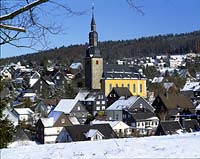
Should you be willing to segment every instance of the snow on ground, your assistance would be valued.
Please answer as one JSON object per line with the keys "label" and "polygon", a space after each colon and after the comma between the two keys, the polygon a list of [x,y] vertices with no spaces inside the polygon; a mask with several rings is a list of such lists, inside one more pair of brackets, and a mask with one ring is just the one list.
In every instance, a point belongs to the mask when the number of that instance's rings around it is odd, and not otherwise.
{"label": "snow on ground", "polygon": [[77,142],[57,144],[36,145],[24,146],[17,147],[4,149],[1,150],[1,159],[78,159],[82,158],[84,159],[99,158],[103,159],[110,158],[200,158],[199,148],[200,142],[200,132],[196,133],[192,133],[168,136],[163,136],[159,137],[157,136],[138,138],[113,139],[108,140],[94,141]]}

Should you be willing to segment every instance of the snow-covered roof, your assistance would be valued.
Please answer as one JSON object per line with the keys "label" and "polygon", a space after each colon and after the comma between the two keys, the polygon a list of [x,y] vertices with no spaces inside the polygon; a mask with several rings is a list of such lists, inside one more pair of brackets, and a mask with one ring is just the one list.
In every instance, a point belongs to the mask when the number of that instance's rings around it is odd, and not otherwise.
{"label": "snow-covered roof", "polygon": [[72,116],[73,117],[69,117],[69,119],[73,125],[80,125],[80,123],[76,117]]}
{"label": "snow-covered roof", "polygon": [[50,81],[46,80],[47,84],[50,85],[55,85],[55,83]]}
{"label": "snow-covered roof", "polygon": [[53,118],[53,124],[56,122],[63,112],[59,111],[51,111],[49,115],[48,114],[48,118]]}
{"label": "snow-covered roof", "polygon": [[130,98],[126,99],[123,97],[121,97],[110,106],[105,110],[121,110],[129,107],[133,105],[137,100],[137,99],[141,98],[136,96],[131,96]]}
{"label": "snow-covered roof", "polygon": [[194,109],[196,110],[200,110],[200,104]]}
{"label": "snow-covered roof", "polygon": [[102,135],[100,136],[105,136],[103,135],[96,129],[91,129],[85,134],[87,138],[89,137],[90,138],[97,134],[98,133]]}
{"label": "snow-covered roof", "polygon": [[78,100],[82,101],[85,100],[86,96],[90,93],[89,92],[88,90],[80,90],[76,96],[75,99]]}
{"label": "snow-covered roof", "polygon": [[30,115],[34,113],[30,108],[15,108],[14,110],[20,115]]}
{"label": "snow-covered roof", "polygon": [[42,124],[43,122],[44,127],[52,127],[54,123],[54,119],[52,117],[50,118],[41,118]]}
{"label": "snow-covered roof", "polygon": [[102,121],[98,120],[94,120],[93,119],[92,124],[109,124],[112,128],[117,125],[117,124],[121,122],[122,121]]}
{"label": "snow-covered roof", "polygon": [[61,99],[58,104],[55,108],[54,111],[60,111],[66,113],[64,114],[69,114],[74,107],[78,101],[79,100],[73,99]]}
{"label": "snow-covered roof", "polygon": [[161,83],[163,81],[164,77],[154,77],[152,81],[152,83]]}
{"label": "snow-covered roof", "polygon": [[186,82],[186,83],[183,88],[182,91],[192,91],[196,88],[195,87],[200,85],[200,83],[198,82]]}
{"label": "snow-covered roof", "polygon": [[30,78],[29,83],[30,87],[34,86],[34,85],[40,78],[40,74],[36,71]]}
{"label": "snow-covered roof", "polygon": [[76,69],[82,68],[82,64],[79,62],[75,63],[73,63],[69,66],[71,67],[69,68]]}
{"label": "snow-covered roof", "polygon": [[36,93],[25,93],[23,97],[35,97],[36,95]]}

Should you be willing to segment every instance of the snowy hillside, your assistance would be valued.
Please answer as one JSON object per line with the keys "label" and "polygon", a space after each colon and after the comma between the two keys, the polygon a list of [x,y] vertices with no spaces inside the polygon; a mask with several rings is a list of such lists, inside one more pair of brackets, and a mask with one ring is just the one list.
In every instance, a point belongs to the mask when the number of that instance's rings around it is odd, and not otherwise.
{"label": "snowy hillside", "polygon": [[155,136],[151,137],[122,139],[116,139],[91,142],[90,141],[58,144],[37,145],[23,146],[13,148],[3,149],[1,151],[1,159],[67,159],[86,158],[84,159],[93,158],[102,158],[100,159],[109,158],[158,158],[162,157],[167,158],[200,158],[199,148],[200,142],[200,132],[196,133],[178,135],[157,137]]}

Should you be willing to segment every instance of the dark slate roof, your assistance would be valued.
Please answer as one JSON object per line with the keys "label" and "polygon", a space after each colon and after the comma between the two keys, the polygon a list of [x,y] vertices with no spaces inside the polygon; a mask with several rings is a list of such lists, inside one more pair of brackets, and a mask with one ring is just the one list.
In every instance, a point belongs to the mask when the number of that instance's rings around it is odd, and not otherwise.
{"label": "dark slate roof", "polygon": [[14,138],[13,136],[13,141],[18,141],[21,140],[19,141],[29,140],[27,141],[31,140],[32,137],[30,133],[29,132],[25,132],[22,128],[19,127],[21,126],[17,126],[16,128],[16,132]]}
{"label": "dark slate roof", "polygon": [[138,112],[136,113],[130,113],[136,121],[143,121],[147,119],[152,117],[156,117],[155,113],[151,112]]}
{"label": "dark slate roof", "polygon": [[170,133],[167,133],[167,134],[175,132],[177,130],[182,129],[181,124],[180,125],[179,121],[162,121],[161,120],[160,125],[163,129],[163,130],[165,133],[168,132]]}
{"label": "dark slate roof", "polygon": [[193,104],[192,103],[189,98],[188,98],[182,94],[168,94],[167,96],[163,95],[160,94],[159,96],[162,100],[165,105],[168,109],[177,109],[177,107],[178,107],[186,109],[190,109],[194,110]]}
{"label": "dark slate roof", "polygon": [[[114,87],[113,89],[117,94],[119,97],[126,96],[124,97],[128,97],[132,96],[132,94],[128,88],[126,87]],[[112,91],[111,90],[111,92],[112,92]]]}
{"label": "dark slate roof", "polygon": [[192,119],[188,120],[183,121],[186,123],[183,125],[181,125],[185,127],[185,129],[187,132],[200,131],[200,127],[197,121],[198,120]]}
{"label": "dark slate roof", "polygon": [[123,78],[134,79],[132,78],[137,79],[144,78],[137,70],[137,69],[133,67],[133,68],[123,65],[111,64],[105,64],[104,67],[104,72],[103,74],[104,78]]}
{"label": "dark slate roof", "polygon": [[101,133],[104,135],[105,139],[116,138],[116,135],[112,129],[109,124],[95,124],[93,125],[77,125],[69,126],[65,126],[65,128],[69,134],[73,141],[83,141],[88,140],[85,135],[85,133],[86,133],[91,129],[96,129]]}

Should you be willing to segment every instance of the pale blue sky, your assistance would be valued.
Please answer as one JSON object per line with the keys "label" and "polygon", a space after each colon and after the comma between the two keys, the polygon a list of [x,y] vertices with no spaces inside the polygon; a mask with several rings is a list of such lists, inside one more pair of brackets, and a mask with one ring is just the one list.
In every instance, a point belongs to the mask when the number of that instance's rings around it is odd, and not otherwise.
{"label": "pale blue sky", "polygon": [[[144,6],[143,10],[145,13],[144,17],[139,13],[130,9],[130,8],[126,2],[126,0],[95,0],[95,18],[97,26],[97,31],[99,35],[99,41],[116,40],[122,40],[138,38],[142,37],[162,34],[191,32],[196,30],[200,30],[200,0],[135,0],[136,5]],[[62,34],[56,35],[48,35],[50,43],[49,46],[51,48],[63,46],[67,46],[73,44],[83,44],[88,42],[88,33],[90,30],[91,12],[87,12],[87,13],[81,16],[76,16],[68,17],[64,14],[62,14],[63,10],[55,11],[55,10],[50,12],[52,12],[56,14],[60,14],[60,16],[56,17],[50,14],[48,17],[44,17],[44,21],[53,20],[59,24],[62,24],[64,31]],[[93,0],[56,0],[61,3],[66,3],[73,9],[79,11],[90,9],[92,5]],[[1,48],[2,57],[16,56],[24,54],[36,52],[34,50],[19,48],[12,47],[8,45],[3,45]],[[47,10],[51,8],[49,8],[48,4],[42,4]]]}

